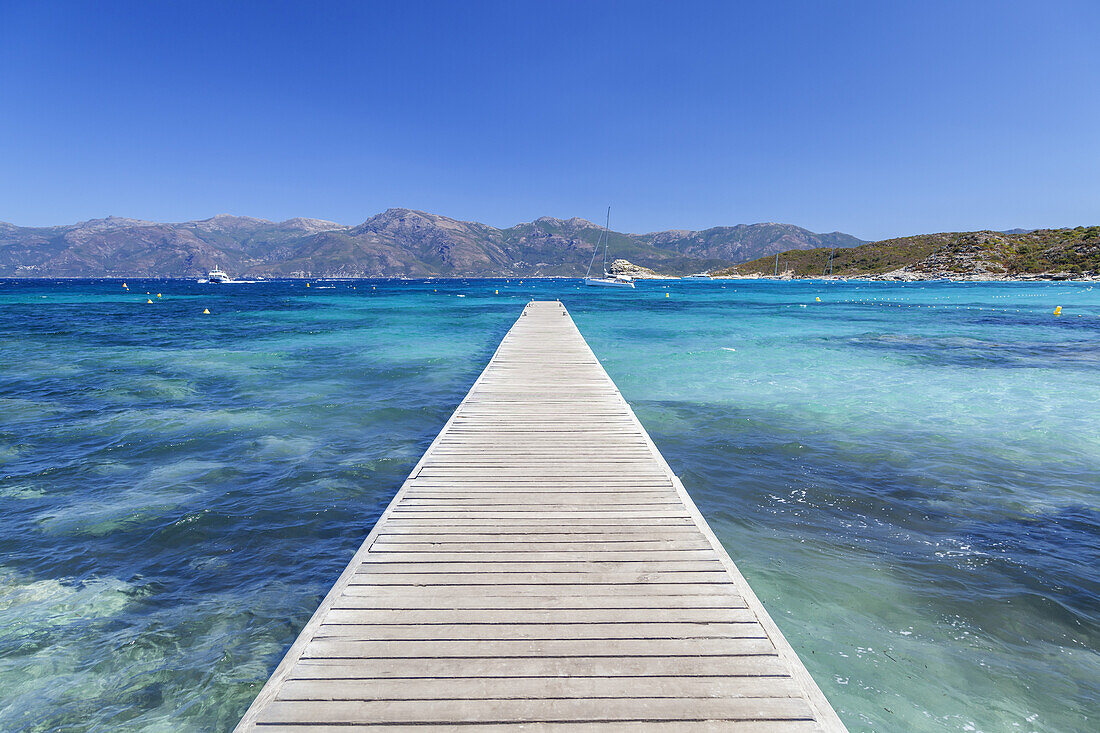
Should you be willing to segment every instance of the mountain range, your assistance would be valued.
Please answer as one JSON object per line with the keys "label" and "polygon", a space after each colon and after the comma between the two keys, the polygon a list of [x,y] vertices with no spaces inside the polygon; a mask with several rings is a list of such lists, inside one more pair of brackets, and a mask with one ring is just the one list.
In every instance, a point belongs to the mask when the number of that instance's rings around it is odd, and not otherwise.
{"label": "mountain range", "polygon": [[[602,227],[580,218],[560,219],[545,217],[504,229],[408,209],[390,209],[354,227],[317,219],[295,218],[280,222],[229,215],[179,223],[164,223],[114,217],[52,227],[20,227],[0,221],[0,277],[195,277],[218,266],[236,276],[327,276],[360,277],[383,276],[582,276],[591,262]],[[670,275],[716,269],[789,250],[858,246],[864,241],[840,232],[820,234],[789,224],[766,223],[712,228],[699,231],[674,230],[644,234],[609,232],[609,259],[623,259]],[[602,267],[602,258],[593,268],[594,273]]]}

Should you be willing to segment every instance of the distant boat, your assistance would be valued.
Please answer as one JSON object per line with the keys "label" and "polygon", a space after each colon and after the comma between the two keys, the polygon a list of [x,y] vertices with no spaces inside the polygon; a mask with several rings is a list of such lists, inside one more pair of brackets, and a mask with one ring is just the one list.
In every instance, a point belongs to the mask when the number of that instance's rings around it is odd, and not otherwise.
{"label": "distant boat", "polygon": [[213,270],[208,273],[207,278],[197,281],[200,283],[225,284],[239,282],[234,280],[217,266]]}
{"label": "distant boat", "polygon": [[791,280],[793,276],[793,271],[789,269],[789,265],[781,274],[779,271],[779,255],[777,252],[773,274],[773,278],[776,278],[780,280]]}
{"label": "distant boat", "polygon": [[[614,275],[607,270],[607,257],[610,208],[608,206],[607,218],[604,229],[598,240],[584,280],[586,286],[630,288],[636,288],[633,279],[629,274]],[[596,254],[600,252],[602,241],[603,247],[603,277],[595,278],[589,276]]]}
{"label": "distant boat", "polygon": [[708,273],[698,273],[685,276],[684,279],[706,279],[708,280],[712,278]]}
{"label": "distant boat", "polygon": [[632,277],[628,275],[612,275],[608,274],[603,278],[586,278],[584,283],[588,286],[617,287],[623,287],[636,288]]}

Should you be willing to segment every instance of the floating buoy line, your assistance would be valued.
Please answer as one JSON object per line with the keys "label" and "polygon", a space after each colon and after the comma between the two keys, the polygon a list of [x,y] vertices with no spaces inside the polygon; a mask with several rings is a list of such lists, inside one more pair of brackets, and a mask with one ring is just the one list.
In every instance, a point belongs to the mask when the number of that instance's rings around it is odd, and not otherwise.
{"label": "floating buoy line", "polygon": [[[880,298],[872,298],[868,299],[841,299],[833,302],[854,305],[864,305],[888,307],[903,309],[929,309],[978,311],[993,313],[1022,313],[1022,309],[1000,308],[989,306],[960,305],[900,302],[908,299]],[[1053,315],[1062,316],[1062,305],[1054,308]],[[815,297],[815,303],[822,303],[820,297]],[[797,304],[801,307],[806,307],[806,304]],[[1085,317],[1082,313],[1077,317]]]}

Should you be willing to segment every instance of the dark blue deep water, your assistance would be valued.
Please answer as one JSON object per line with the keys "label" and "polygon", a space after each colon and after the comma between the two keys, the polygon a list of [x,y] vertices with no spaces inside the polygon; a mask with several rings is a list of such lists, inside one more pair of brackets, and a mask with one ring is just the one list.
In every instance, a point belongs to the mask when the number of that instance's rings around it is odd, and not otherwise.
{"label": "dark blue deep water", "polygon": [[784,282],[648,282],[627,293],[580,287],[577,281],[277,282],[221,286],[134,280],[122,281],[0,281],[0,731],[229,731],[529,298],[560,298],[757,592],[852,731],[1095,731],[1100,707],[1100,289],[1083,284],[899,284]]}

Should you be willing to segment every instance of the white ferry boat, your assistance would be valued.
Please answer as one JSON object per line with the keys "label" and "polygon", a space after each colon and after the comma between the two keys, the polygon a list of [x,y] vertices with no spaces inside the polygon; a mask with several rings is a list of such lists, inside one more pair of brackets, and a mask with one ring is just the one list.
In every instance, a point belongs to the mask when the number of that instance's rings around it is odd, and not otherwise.
{"label": "white ferry boat", "polygon": [[217,265],[213,270],[209,272],[206,278],[202,278],[197,281],[200,283],[209,283],[220,284],[233,283],[238,282],[231,278],[228,274],[223,271]]}

